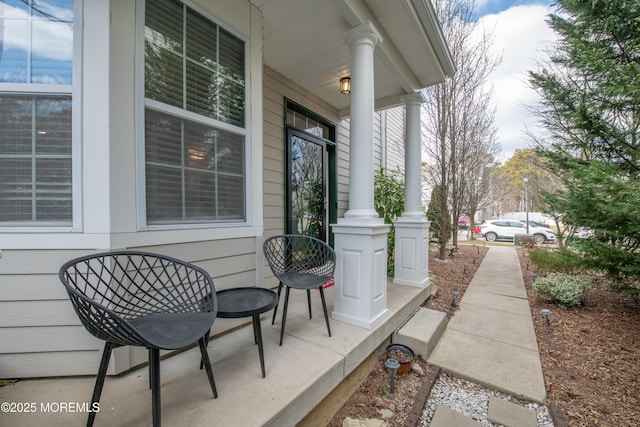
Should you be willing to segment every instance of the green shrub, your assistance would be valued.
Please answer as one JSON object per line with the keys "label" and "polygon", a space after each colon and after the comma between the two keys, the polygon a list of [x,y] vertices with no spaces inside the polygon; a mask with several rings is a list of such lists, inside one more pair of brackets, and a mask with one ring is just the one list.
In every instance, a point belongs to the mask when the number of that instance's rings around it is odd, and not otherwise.
{"label": "green shrub", "polygon": [[540,297],[548,301],[552,301],[561,306],[580,306],[582,302],[582,298],[584,294],[595,289],[595,284],[590,280],[579,276],[560,273],[550,273],[548,276],[536,279],[533,285],[533,292]]}
{"label": "green shrub", "polygon": [[574,255],[565,250],[555,250],[551,251],[542,249],[531,249],[529,252],[529,257],[534,266],[538,267],[539,269],[556,272],[562,272],[567,273],[575,271],[578,267],[578,263]]}
{"label": "green shrub", "polygon": [[388,276],[394,276],[395,264],[394,254],[395,246],[395,228],[392,223],[397,217],[401,215],[404,209],[404,185],[399,169],[388,174],[381,168],[378,173],[374,176],[374,200],[375,208],[379,216],[384,219],[384,222],[391,225],[387,240],[387,272]]}

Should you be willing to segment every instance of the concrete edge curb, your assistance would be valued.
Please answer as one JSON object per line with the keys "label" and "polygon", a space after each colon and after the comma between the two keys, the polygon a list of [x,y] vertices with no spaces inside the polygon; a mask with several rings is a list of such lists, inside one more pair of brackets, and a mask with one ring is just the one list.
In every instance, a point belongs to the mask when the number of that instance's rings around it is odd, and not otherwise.
{"label": "concrete edge curb", "polygon": [[441,371],[439,367],[435,366],[435,370],[428,374],[415,399],[412,408],[407,417],[404,424],[404,427],[416,427],[419,421],[427,401],[432,388],[439,376]]}

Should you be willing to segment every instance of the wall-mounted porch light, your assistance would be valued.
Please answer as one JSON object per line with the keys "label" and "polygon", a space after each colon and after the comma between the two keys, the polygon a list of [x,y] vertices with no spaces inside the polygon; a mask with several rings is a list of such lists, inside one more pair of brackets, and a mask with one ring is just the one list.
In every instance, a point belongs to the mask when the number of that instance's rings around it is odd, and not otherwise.
{"label": "wall-mounted porch light", "polygon": [[350,79],[350,77],[344,77],[340,79],[340,87],[341,93],[345,95],[349,95],[351,90]]}

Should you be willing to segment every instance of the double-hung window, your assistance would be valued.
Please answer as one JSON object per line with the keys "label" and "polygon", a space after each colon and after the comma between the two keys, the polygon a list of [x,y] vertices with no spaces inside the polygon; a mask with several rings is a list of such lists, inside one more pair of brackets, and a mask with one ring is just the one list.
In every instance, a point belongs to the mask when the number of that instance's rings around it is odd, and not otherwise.
{"label": "double-hung window", "polygon": [[72,119],[74,60],[74,0],[60,0],[48,2],[32,0],[0,0],[0,227],[71,227],[74,220],[72,150]]}
{"label": "double-hung window", "polygon": [[244,222],[246,218],[246,91],[246,42],[187,3],[176,0],[146,0],[144,11],[144,200],[146,215],[144,219],[147,226],[166,226],[186,224],[206,224]]}

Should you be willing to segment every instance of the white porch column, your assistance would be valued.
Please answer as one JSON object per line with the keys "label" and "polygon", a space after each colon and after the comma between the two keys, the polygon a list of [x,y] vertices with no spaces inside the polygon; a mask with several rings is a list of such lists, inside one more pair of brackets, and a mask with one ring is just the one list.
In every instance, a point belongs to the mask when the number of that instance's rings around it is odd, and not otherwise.
{"label": "white porch column", "polygon": [[371,329],[383,320],[388,313],[386,305],[387,297],[387,277],[386,273],[387,255],[387,236],[389,228],[377,214],[374,207],[373,136],[374,101],[374,51],[376,44],[382,42],[382,38],[372,23],[368,22],[351,30],[347,37],[347,42],[351,49],[352,61],[351,73],[349,185],[349,209],[333,228],[335,239],[336,263],[333,319]]}
{"label": "white porch column", "polygon": [[373,66],[375,45],[381,41],[381,37],[371,22],[352,29],[347,36],[347,43],[351,49],[351,68],[350,119],[349,209],[343,217],[358,219],[377,219],[378,215],[374,208],[373,131],[374,101],[374,71]]}
{"label": "white porch column", "polygon": [[405,126],[405,207],[402,217],[424,217],[425,215],[422,209],[421,174],[422,163],[421,146],[421,106],[425,99],[421,92],[417,92],[406,96],[403,99],[406,111]]}
{"label": "white porch column", "polygon": [[421,208],[422,193],[421,188],[421,134],[420,113],[421,105],[424,100],[422,93],[414,93],[403,98],[406,107],[405,130],[405,209],[401,217],[394,223],[395,229],[395,272],[394,283],[418,287],[423,287],[429,285],[428,266],[429,230],[430,223]]}

